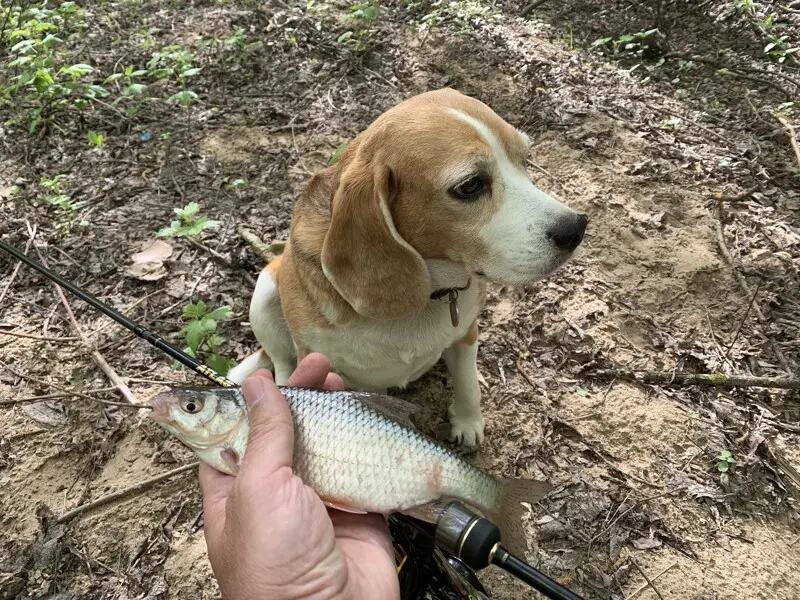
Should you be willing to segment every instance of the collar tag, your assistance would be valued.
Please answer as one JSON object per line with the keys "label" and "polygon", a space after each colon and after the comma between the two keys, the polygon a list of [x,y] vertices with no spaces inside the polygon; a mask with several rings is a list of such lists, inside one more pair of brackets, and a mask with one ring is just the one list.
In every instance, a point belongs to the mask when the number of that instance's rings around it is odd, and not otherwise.
{"label": "collar tag", "polygon": [[449,292],[449,305],[451,321],[453,327],[457,327],[459,323],[460,317],[460,312],[458,304],[458,291],[452,288]]}

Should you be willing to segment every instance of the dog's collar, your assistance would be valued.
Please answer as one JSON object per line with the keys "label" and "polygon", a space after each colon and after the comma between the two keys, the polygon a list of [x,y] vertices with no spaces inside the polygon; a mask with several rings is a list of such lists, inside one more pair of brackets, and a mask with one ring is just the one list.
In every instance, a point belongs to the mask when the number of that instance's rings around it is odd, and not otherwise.
{"label": "dog's collar", "polygon": [[471,276],[464,287],[447,288],[434,291],[430,296],[430,300],[440,300],[446,296],[447,296],[450,310],[451,323],[453,327],[458,327],[460,320],[460,312],[458,304],[458,292],[463,291],[469,288],[471,284]]}

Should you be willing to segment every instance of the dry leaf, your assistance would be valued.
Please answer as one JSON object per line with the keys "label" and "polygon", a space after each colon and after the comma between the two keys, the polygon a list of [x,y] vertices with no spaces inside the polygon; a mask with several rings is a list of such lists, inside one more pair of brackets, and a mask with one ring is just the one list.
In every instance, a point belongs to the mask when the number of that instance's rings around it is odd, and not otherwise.
{"label": "dry leaf", "polygon": [[127,274],[138,279],[146,281],[154,281],[162,278],[167,274],[167,270],[160,261],[157,263],[136,263],[128,267],[126,271]]}
{"label": "dry leaf", "polygon": [[732,549],[728,536],[722,531],[717,531],[715,538],[718,545],[723,549],[731,553]]}
{"label": "dry leaf", "polygon": [[126,273],[131,276],[144,281],[154,281],[163,278],[167,273],[167,269],[163,266],[163,261],[167,259],[173,253],[173,247],[169,244],[161,240],[155,240],[143,248],[140,252],[134,253],[131,257],[133,264],[127,268]]}
{"label": "dry leaf", "polygon": [[136,263],[161,262],[170,256],[173,251],[173,247],[169,244],[161,240],[155,240],[145,247],[139,252],[131,255],[131,259]]}
{"label": "dry leaf", "polygon": [[647,550],[662,547],[662,541],[654,538],[648,538],[644,537],[636,539],[632,542],[634,547],[639,550]]}

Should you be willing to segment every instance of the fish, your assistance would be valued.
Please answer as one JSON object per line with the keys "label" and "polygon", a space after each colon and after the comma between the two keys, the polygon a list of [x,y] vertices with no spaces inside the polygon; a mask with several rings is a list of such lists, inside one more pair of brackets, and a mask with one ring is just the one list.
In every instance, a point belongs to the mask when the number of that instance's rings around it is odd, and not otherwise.
{"label": "fish", "polygon": [[[292,413],[294,425],[293,471],[329,507],[355,513],[404,514],[434,523],[440,510],[448,501],[457,500],[475,509],[498,526],[504,548],[518,556],[524,556],[527,546],[523,529],[524,503],[535,503],[552,488],[547,482],[532,479],[496,477],[468,462],[465,458],[417,430],[410,418],[415,405],[393,397],[368,392],[330,391],[292,387],[280,387]],[[200,460],[224,473],[236,476],[246,450],[249,429],[246,403],[240,387],[208,387],[204,388],[175,388],[151,398],[151,418],[194,452]]]}

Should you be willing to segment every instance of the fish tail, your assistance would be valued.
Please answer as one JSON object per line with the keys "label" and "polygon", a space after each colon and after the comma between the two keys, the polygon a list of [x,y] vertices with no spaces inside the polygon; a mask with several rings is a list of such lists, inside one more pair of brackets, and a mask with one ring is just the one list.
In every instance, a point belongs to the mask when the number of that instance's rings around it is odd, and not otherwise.
{"label": "fish tail", "polygon": [[500,482],[500,494],[495,510],[488,515],[500,530],[502,546],[508,551],[524,560],[527,550],[527,542],[523,522],[526,510],[522,502],[534,504],[553,488],[545,482],[536,480],[502,478]]}

